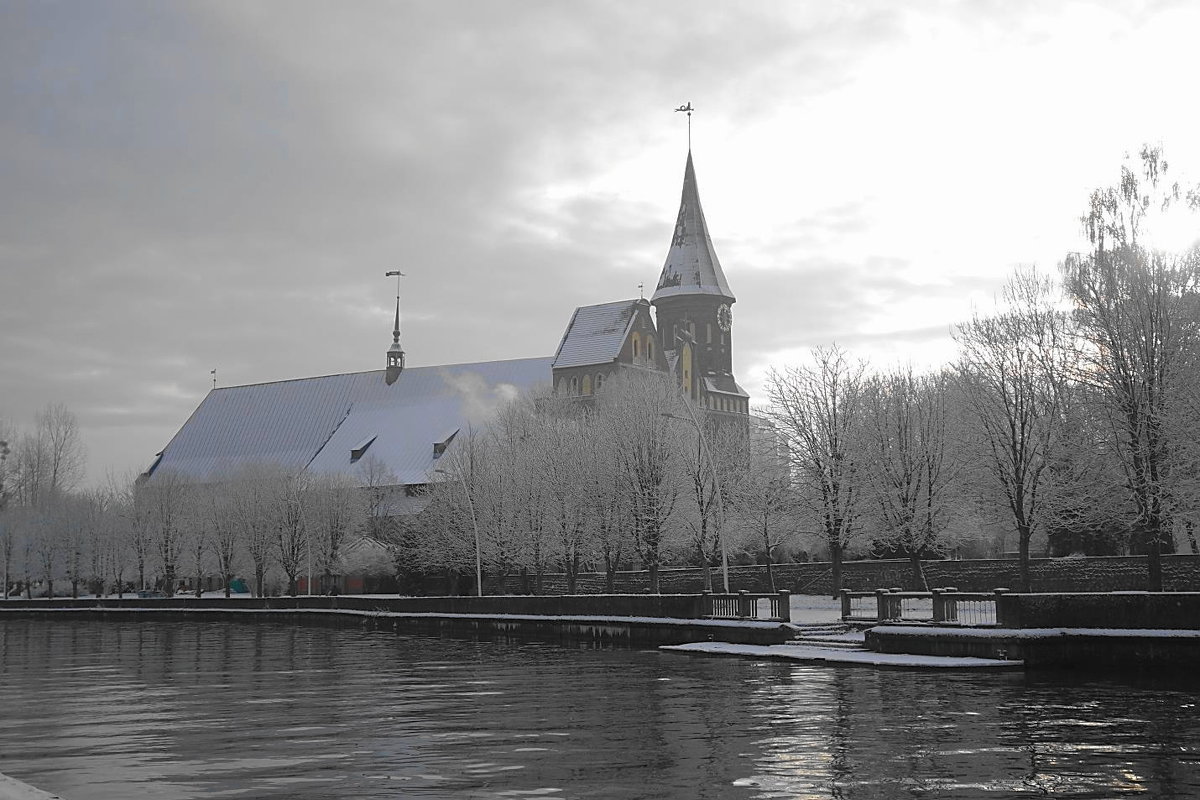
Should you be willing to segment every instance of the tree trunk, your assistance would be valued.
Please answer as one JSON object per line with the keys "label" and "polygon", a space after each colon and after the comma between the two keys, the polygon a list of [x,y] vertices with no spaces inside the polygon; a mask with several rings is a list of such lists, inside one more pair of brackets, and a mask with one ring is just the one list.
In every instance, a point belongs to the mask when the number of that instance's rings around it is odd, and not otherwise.
{"label": "tree trunk", "polygon": [[1193,555],[1200,555],[1200,549],[1195,532],[1194,522],[1190,520],[1185,520],[1184,525],[1184,530],[1190,546],[1191,551]]}
{"label": "tree trunk", "polygon": [[1149,525],[1147,565],[1148,569],[1148,590],[1152,592],[1163,592],[1163,582],[1161,558],[1161,530],[1156,521]]}
{"label": "tree trunk", "polygon": [[840,598],[843,580],[842,569],[842,559],[843,555],[842,548],[839,542],[830,542],[830,550],[832,569],[832,596],[834,600]]}
{"label": "tree trunk", "polygon": [[656,563],[651,563],[648,568],[650,588],[650,594],[660,594],[659,573],[659,565]]}
{"label": "tree trunk", "polygon": [[1022,592],[1032,592],[1030,568],[1030,546],[1032,531],[1029,525],[1023,524],[1018,527],[1019,539],[1019,578]]}
{"label": "tree trunk", "polygon": [[701,551],[701,561],[703,581],[703,590],[710,593],[713,591],[712,574],[711,567],[708,559],[704,557],[703,553]]}
{"label": "tree trunk", "polygon": [[928,591],[928,584],[924,574],[922,560],[922,555],[920,551],[909,554],[912,579],[916,591]]}
{"label": "tree trunk", "polygon": [[769,544],[765,549],[764,555],[765,559],[765,567],[768,586],[768,590],[772,593],[777,592],[773,568],[773,558]]}

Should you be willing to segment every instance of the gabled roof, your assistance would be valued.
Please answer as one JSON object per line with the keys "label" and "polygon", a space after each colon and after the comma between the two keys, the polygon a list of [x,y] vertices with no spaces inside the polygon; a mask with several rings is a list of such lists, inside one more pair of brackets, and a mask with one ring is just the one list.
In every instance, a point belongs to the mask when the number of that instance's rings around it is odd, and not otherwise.
{"label": "gabled roof", "polygon": [[639,308],[649,308],[644,300],[626,300],[577,308],[568,325],[552,363],[553,369],[610,363],[616,359],[635,319]]}
{"label": "gabled roof", "polygon": [[689,149],[686,165],[680,207],[670,247],[656,290],[651,299],[655,302],[668,297],[699,294],[723,296],[733,303],[735,299],[727,283],[711,240],[700,202],[691,153]]}
{"label": "gabled roof", "polygon": [[526,359],[404,369],[396,383],[386,384],[382,370],[213,389],[174,437],[149,471],[149,480],[169,469],[198,482],[221,479],[240,467],[252,464],[273,464],[292,470],[362,476],[361,463],[376,458],[402,485],[428,483],[436,463],[435,444],[444,442],[460,429],[483,426],[494,411],[520,393],[551,381],[550,358]]}

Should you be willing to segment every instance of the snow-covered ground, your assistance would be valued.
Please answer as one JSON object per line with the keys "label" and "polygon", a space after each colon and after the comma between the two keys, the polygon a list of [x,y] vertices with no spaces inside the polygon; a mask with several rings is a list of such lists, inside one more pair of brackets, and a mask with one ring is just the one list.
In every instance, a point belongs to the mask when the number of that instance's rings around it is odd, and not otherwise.
{"label": "snow-covered ground", "polygon": [[59,796],[38,789],[6,775],[0,773],[0,800],[62,800]]}
{"label": "snow-covered ground", "polygon": [[791,608],[791,620],[793,624],[812,623],[837,622],[841,620],[841,601],[824,595],[792,595],[790,604]]}
{"label": "snow-covered ground", "polygon": [[702,642],[660,647],[661,650],[694,654],[754,657],[839,664],[851,664],[880,667],[915,668],[994,669],[1010,669],[1023,667],[1023,662],[965,657],[950,657],[879,653],[868,651],[829,649],[789,644],[764,646],[735,644],[716,642]]}

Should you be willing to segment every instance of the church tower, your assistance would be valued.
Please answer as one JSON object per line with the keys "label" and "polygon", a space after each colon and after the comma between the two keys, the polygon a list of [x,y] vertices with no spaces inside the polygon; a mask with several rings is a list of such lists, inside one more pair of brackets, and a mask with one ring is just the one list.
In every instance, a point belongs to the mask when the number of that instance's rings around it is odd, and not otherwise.
{"label": "church tower", "polygon": [[734,381],[732,366],[732,337],[733,319],[731,308],[735,298],[726,280],[711,240],[699,198],[692,156],[689,150],[686,164],[679,212],[664,267],[651,301],[655,307],[658,331],[664,347],[674,351],[674,360],[685,390],[702,406],[715,411],[747,414],[749,397]]}

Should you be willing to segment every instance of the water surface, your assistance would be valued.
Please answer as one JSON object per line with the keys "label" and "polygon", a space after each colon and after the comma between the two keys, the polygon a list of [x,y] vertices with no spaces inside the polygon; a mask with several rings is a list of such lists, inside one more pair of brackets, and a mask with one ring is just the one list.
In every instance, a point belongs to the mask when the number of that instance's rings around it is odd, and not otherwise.
{"label": "water surface", "polygon": [[276,624],[271,623],[0,620],[0,771],[75,800],[94,798],[501,798],[849,798],[1200,797],[1200,690],[1188,686],[1004,674],[936,673],[804,665],[737,659],[705,659],[656,651],[575,649],[548,644],[413,637],[381,632]]}

